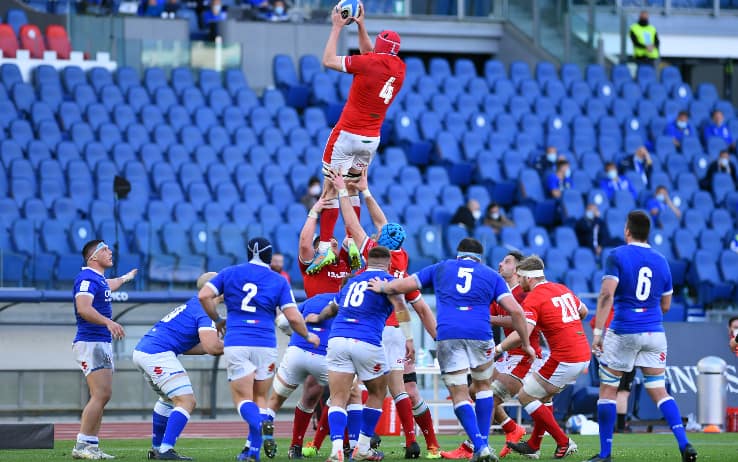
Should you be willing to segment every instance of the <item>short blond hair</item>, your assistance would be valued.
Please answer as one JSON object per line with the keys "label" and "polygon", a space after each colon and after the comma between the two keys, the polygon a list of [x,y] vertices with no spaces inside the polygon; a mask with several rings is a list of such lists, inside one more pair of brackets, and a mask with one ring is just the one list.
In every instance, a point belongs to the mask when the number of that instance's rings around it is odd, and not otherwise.
{"label": "short blond hair", "polygon": [[525,258],[517,264],[516,269],[524,271],[531,271],[544,270],[545,266],[542,258],[535,254],[534,254]]}

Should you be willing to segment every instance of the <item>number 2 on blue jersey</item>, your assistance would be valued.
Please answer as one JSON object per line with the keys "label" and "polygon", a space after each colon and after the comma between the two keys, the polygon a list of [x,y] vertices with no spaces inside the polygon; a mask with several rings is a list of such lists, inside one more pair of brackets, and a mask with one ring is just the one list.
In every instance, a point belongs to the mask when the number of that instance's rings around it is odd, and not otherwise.
{"label": "number 2 on blue jersey", "polygon": [[250,283],[246,283],[242,288],[242,290],[245,294],[242,300],[241,306],[241,310],[245,312],[256,312],[256,306],[250,305],[251,300],[255,297],[258,291],[256,284]]}
{"label": "number 2 on blue jersey", "polygon": [[456,284],[456,289],[460,294],[464,294],[470,291],[472,280],[472,275],[474,268],[463,267],[459,267],[458,270],[457,277],[462,280],[461,282]]}

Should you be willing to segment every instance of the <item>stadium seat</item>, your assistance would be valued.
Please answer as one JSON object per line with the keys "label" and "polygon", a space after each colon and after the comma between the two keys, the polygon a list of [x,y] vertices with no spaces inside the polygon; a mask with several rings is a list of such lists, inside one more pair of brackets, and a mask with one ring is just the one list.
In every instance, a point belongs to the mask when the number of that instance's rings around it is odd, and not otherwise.
{"label": "stadium seat", "polygon": [[435,261],[439,261],[445,258],[443,243],[442,233],[439,227],[431,225],[421,227],[418,233],[418,241],[420,249],[420,253],[424,256],[432,259]]}
{"label": "stadium seat", "polygon": [[43,37],[39,28],[33,24],[25,24],[20,27],[18,35],[22,48],[29,51],[30,57],[34,59],[42,59],[46,48]]}
{"label": "stadium seat", "polygon": [[544,255],[551,245],[547,231],[543,227],[535,226],[530,228],[526,234],[527,250],[532,253],[540,255]]}
{"label": "stadium seat", "polygon": [[46,38],[48,49],[55,51],[59,59],[69,59],[72,49],[70,41],[65,28],[59,25],[51,24],[46,27]]}
{"label": "stadium seat", "polygon": [[16,34],[11,26],[7,24],[0,24],[0,49],[3,53],[3,57],[10,58],[15,58],[19,45],[18,40]]}

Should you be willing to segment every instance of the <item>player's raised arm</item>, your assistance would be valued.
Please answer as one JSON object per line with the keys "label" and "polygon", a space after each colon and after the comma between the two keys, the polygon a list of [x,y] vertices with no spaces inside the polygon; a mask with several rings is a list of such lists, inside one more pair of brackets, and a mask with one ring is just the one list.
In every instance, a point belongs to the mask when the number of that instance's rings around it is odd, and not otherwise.
{"label": "player's raised arm", "polygon": [[331,16],[332,26],[324,51],[323,58],[323,66],[332,69],[343,72],[343,57],[337,55],[337,50],[338,40],[342,28],[349,19],[342,19],[340,13],[337,8],[333,8]]}
{"label": "player's raised arm", "polygon": [[360,244],[364,242],[367,236],[355,212],[345,183],[342,175],[336,170],[330,169],[326,174],[328,179],[338,191],[339,205],[344,221],[346,227],[356,243]]}
{"label": "player's raised arm", "polygon": [[374,198],[371,193],[368,186],[368,167],[362,171],[362,173],[355,187],[363,195],[367,209],[374,225],[378,230],[388,223],[387,219],[378,203]]}
{"label": "player's raised arm", "polygon": [[326,204],[324,197],[320,197],[313,206],[309,212],[299,236],[299,242],[298,257],[303,264],[309,264],[313,259],[315,255],[315,249],[313,243],[314,238],[320,212],[322,211]]}
{"label": "player's raised arm", "polygon": [[358,35],[359,49],[361,54],[365,54],[373,51],[373,45],[366,29],[364,21],[365,21],[366,14],[364,6],[362,2],[359,2],[359,12],[354,19],[357,25],[358,31]]}
{"label": "player's raised arm", "polygon": [[137,273],[137,269],[134,268],[122,276],[115,278],[110,279],[106,279],[111,291],[115,291],[119,289],[122,285],[134,279]]}

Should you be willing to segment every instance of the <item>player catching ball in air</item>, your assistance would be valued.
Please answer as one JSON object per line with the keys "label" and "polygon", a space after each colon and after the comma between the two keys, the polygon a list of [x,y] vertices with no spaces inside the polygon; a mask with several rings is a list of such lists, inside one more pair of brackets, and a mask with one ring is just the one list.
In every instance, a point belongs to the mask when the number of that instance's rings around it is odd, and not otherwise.
{"label": "player catching ball in air", "polygon": [[[343,19],[338,9],[334,9],[332,16],[332,28],[324,50],[323,65],[328,68],[354,75],[347,102],[337,123],[331,133],[324,149],[323,159],[324,173],[330,168],[337,170],[348,178],[358,179],[362,170],[368,168],[380,143],[380,130],[389,107],[401,89],[405,76],[405,64],[397,55],[400,48],[400,35],[393,31],[386,30],[379,33],[373,46],[364,24],[365,18],[363,5],[359,4],[359,11],[355,18]],[[339,207],[335,189],[330,181],[324,183],[324,197],[329,199],[320,216],[320,241],[317,255],[306,272],[311,274],[334,262],[337,257],[331,248],[330,242],[339,214]],[[350,56],[337,56],[337,44],[341,29],[353,20],[357,23],[360,55]],[[352,270],[361,267],[361,257],[356,243],[350,242],[349,254]],[[352,196],[351,200],[358,217],[360,208],[359,196]]]}

